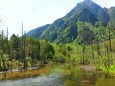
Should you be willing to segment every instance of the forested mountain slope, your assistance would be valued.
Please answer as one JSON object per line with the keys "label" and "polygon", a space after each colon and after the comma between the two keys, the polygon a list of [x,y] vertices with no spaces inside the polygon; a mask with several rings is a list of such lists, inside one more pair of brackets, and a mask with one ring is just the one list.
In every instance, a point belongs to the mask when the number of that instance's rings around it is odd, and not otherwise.
{"label": "forested mountain slope", "polygon": [[84,0],[83,2],[77,3],[77,5],[69,12],[63,17],[58,19],[52,23],[52,24],[40,27],[28,32],[27,35],[28,36],[32,35],[36,38],[41,39],[47,39],[51,42],[54,42],[58,44],[61,43],[70,43],[74,41],[77,37],[78,31],[77,32],[78,28],[77,23],[78,21],[83,22],[88,22],[92,24],[94,24],[98,21],[100,21],[105,25],[107,25],[109,20],[111,16],[111,19],[115,19],[114,16],[115,10],[114,8],[110,8],[108,12],[108,9],[104,8],[103,8],[94,2],[90,0]]}

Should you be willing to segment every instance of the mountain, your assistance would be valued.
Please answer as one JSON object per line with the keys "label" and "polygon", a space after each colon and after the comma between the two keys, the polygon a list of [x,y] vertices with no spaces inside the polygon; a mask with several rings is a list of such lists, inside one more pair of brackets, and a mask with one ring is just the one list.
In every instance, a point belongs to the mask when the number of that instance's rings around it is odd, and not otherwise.
{"label": "mountain", "polygon": [[[108,12],[107,10],[109,9],[103,8],[102,7],[98,5],[94,2],[90,0],[84,0],[84,1],[79,3],[68,13],[63,17],[58,19],[51,24],[49,25],[47,25],[40,27],[37,28],[28,32],[27,35],[28,36],[32,35],[36,38],[41,39],[48,39],[49,41],[57,43],[57,44],[62,43],[70,43],[74,41],[77,37],[77,23],[78,21],[87,22],[94,24],[98,21],[103,21],[101,22],[105,25],[107,25],[107,24],[110,19],[110,15],[109,17]],[[115,14],[110,10],[109,13],[113,15]]]}
{"label": "mountain", "polygon": [[49,24],[42,26],[37,28],[30,31],[26,34],[27,37],[32,36],[36,38],[39,38],[40,34],[41,36],[43,32],[44,31],[51,25]]}
{"label": "mountain", "polygon": [[98,20],[104,22],[102,23],[107,24],[109,20],[110,19],[108,13],[107,15],[107,10],[102,8],[102,7],[93,2],[94,1],[89,0],[85,0],[82,2],[77,4],[75,8],[74,8],[65,16],[66,18],[71,17],[71,16],[76,14],[77,13],[81,12],[82,10],[87,8]]}
{"label": "mountain", "polygon": [[109,10],[110,20],[115,21],[115,7],[111,7]]}

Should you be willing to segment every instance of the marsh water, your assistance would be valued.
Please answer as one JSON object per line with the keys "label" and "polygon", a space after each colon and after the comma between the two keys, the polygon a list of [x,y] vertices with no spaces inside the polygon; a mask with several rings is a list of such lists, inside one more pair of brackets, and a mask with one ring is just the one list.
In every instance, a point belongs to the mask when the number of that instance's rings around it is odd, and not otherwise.
{"label": "marsh water", "polygon": [[105,73],[96,73],[96,71],[94,70],[86,70],[83,68],[78,67],[80,66],[74,65],[63,64],[60,64],[56,65],[50,66],[52,70],[50,73],[45,74],[37,76],[31,78],[27,78],[15,80],[6,80],[0,81],[0,86],[115,86],[115,75],[112,75],[112,76]]}

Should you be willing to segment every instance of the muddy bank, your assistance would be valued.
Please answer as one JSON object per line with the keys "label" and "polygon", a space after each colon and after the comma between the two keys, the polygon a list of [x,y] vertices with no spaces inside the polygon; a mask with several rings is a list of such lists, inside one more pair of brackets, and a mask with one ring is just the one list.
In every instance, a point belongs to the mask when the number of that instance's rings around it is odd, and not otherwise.
{"label": "muddy bank", "polygon": [[[37,76],[29,78],[25,78],[16,80],[4,80],[0,81],[0,86],[115,86],[115,77],[113,76],[108,76],[104,73],[96,73],[95,70],[95,66],[84,65],[84,66],[71,65],[65,64],[62,64],[58,65],[51,66],[49,67],[53,70],[50,73],[44,74]],[[85,71],[84,69],[85,67]]]}
{"label": "muddy bank", "polygon": [[[63,70],[64,72],[63,66],[54,65],[52,66],[47,66],[44,68],[36,70],[31,70],[31,72],[32,76],[28,78],[24,78],[24,75],[21,80],[18,76],[18,78],[13,78],[13,80],[5,80],[7,79],[0,81],[0,86],[63,86],[64,79]],[[36,72],[36,74],[41,73],[41,75],[37,76],[39,75],[34,75],[36,76],[32,77]],[[27,76],[27,73],[26,74]]]}
{"label": "muddy bank", "polygon": [[52,69],[49,64],[48,66],[46,66],[42,68],[35,69],[31,69],[23,71],[18,72],[20,71],[11,71],[1,72],[0,75],[0,80],[7,80],[14,79],[27,78],[41,75],[50,73]]}
{"label": "muddy bank", "polygon": [[87,71],[96,71],[96,67],[91,65],[84,65],[80,66],[81,69],[85,69]]}

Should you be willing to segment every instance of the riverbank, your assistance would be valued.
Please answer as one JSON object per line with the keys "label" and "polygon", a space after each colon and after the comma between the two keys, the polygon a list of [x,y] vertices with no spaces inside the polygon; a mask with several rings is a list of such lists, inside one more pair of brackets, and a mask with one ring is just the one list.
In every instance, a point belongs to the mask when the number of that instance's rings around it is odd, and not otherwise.
{"label": "riverbank", "polygon": [[[63,86],[64,78],[63,73],[64,69],[64,65],[62,64],[58,64],[48,65],[50,64],[46,65],[45,67],[39,69],[24,71],[26,72],[9,72],[9,74],[13,75],[17,74],[16,75],[14,78],[12,75],[12,79],[10,76],[9,80],[10,79],[9,81],[7,77],[1,80],[0,81],[0,86]],[[8,77],[8,72],[7,75]],[[17,76],[18,75],[20,76]]]}
{"label": "riverbank", "polygon": [[50,65],[46,65],[46,66],[38,68],[37,67],[35,68],[30,68],[26,70],[20,71],[16,70],[12,71],[0,72],[0,80],[7,80],[14,79],[27,78],[35,76],[37,76],[50,73],[52,69],[51,69]]}
{"label": "riverbank", "polygon": [[[56,67],[56,63],[51,63],[53,64],[48,64],[42,67],[37,67],[29,68],[26,70],[19,71],[17,70],[8,71],[4,72],[0,72],[0,80],[13,80],[27,78],[38,76],[43,75],[47,74],[46,75],[52,72],[52,70]],[[97,73],[103,73],[101,72],[106,73],[107,71],[107,70],[103,68],[101,71],[97,71],[95,66],[91,65],[79,65],[78,67],[81,69],[83,69],[87,71],[95,71]],[[67,75],[70,74],[71,71],[69,70],[64,70],[61,72],[66,71],[63,73]],[[111,74],[115,75],[115,71],[114,70],[110,70],[110,74],[113,75]],[[74,65],[72,64],[65,64],[68,65]],[[55,69],[56,72],[60,70],[57,70]],[[59,65],[58,63],[57,65]]]}
{"label": "riverbank", "polygon": [[[42,70],[41,73],[41,75],[36,75],[33,77],[31,76],[26,78],[25,76],[25,78],[23,77],[19,78],[19,77],[12,80],[1,80],[0,82],[0,86],[114,86],[115,84],[115,76],[109,76],[106,74],[102,72],[100,73],[96,73],[95,66],[89,65],[84,65],[80,66],[72,64],[68,64],[64,63],[65,64],[58,64],[48,65],[43,68],[37,70],[33,70],[32,69],[31,74],[35,73],[32,71],[38,71]],[[43,73],[44,71],[44,75]]]}
{"label": "riverbank", "polygon": [[102,71],[108,73],[112,75],[115,75],[115,65],[111,65],[108,69],[104,67],[100,67]]}

